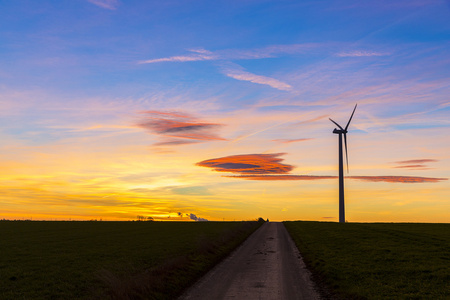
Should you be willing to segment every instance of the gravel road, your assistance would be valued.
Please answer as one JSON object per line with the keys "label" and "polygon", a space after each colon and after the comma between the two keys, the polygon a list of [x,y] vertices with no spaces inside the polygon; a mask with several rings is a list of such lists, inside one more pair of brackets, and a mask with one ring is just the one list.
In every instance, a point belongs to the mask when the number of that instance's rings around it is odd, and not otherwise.
{"label": "gravel road", "polygon": [[244,299],[248,300],[259,299],[319,299],[319,295],[315,290],[308,271],[305,266],[298,251],[283,224],[276,222],[267,222],[255,232],[235,251],[226,259],[208,273],[182,295],[179,300],[198,299]]}

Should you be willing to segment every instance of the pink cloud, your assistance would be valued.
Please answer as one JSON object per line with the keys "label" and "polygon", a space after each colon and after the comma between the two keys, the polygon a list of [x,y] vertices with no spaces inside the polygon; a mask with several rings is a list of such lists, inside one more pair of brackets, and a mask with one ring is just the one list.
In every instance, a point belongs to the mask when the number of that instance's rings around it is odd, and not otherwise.
{"label": "pink cloud", "polygon": [[[139,127],[143,128],[152,133],[167,138],[167,137],[171,138],[170,140],[159,143],[156,145],[180,145],[203,141],[220,140],[226,140],[219,136],[216,132],[222,125],[220,124],[203,122],[192,116],[184,113],[176,112],[146,111],[140,112],[147,116],[136,124]],[[185,142],[186,139],[191,141]]]}

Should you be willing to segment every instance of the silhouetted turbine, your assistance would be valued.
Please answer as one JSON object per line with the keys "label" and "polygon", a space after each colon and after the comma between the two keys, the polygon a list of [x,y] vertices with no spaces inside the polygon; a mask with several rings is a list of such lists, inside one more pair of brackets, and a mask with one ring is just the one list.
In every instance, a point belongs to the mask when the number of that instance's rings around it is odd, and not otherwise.
{"label": "silhouetted turbine", "polygon": [[339,134],[339,223],[345,223],[345,215],[344,194],[344,186],[343,163],[342,139],[342,134],[344,137],[345,151],[346,155],[347,171],[348,173],[348,160],[347,141],[347,137],[346,135],[348,131],[347,130],[351,121],[357,106],[356,104],[354,109],[348,122],[344,130],[337,122],[336,122],[330,118],[330,119],[335,125],[339,127],[339,130],[335,128],[332,133]]}

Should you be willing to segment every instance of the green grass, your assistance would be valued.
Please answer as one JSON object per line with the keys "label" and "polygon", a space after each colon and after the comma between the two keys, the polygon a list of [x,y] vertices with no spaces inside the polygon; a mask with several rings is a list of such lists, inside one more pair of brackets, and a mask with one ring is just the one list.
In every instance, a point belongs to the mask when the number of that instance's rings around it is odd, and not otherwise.
{"label": "green grass", "polygon": [[344,224],[323,222],[284,222],[304,258],[307,265],[320,285],[327,287],[328,292],[338,298],[345,299],[450,299],[450,224],[378,223],[348,223]]}
{"label": "green grass", "polygon": [[0,226],[0,299],[90,299],[94,298],[131,299],[171,299],[181,292],[238,245],[262,223],[254,222],[35,222],[19,222],[1,221]]}

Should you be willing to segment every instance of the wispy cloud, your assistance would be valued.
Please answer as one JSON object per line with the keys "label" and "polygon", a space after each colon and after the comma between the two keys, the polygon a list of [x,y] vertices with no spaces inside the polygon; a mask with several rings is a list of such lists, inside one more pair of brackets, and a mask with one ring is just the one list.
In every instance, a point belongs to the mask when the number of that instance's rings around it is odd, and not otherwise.
{"label": "wispy cloud", "polygon": [[237,178],[251,180],[260,180],[258,181],[267,180],[275,181],[284,180],[304,180],[311,181],[309,180],[331,179],[335,179],[338,177],[336,176],[325,176],[303,175],[238,175],[236,176],[226,176],[224,177]]}
{"label": "wispy cloud", "polygon": [[[201,48],[199,49],[194,49],[188,50],[194,53],[190,55],[176,56],[139,61],[138,64],[147,64],[163,62],[186,62],[212,60],[226,60],[234,58],[261,59],[259,58],[271,57],[269,53],[276,52],[275,50],[267,50],[262,53],[256,52],[252,54],[244,51],[238,52],[239,54],[234,53],[234,55],[226,54],[217,54]],[[229,62],[226,67],[222,67],[222,73],[227,76],[238,80],[249,81],[255,83],[267,85],[280,90],[288,91],[292,89],[290,85],[273,78],[254,74],[243,70],[243,68],[236,64]],[[285,48],[281,46],[281,49],[273,48],[279,51]]]}
{"label": "wispy cloud", "polygon": [[251,49],[227,49],[215,51],[213,52],[202,48],[194,49],[188,49],[188,51],[193,53],[193,54],[152,59],[139,61],[138,63],[143,64],[165,62],[183,62],[209,60],[230,60],[253,59],[259,59],[276,57],[285,54],[289,54],[304,53],[318,47],[320,45],[308,43],[308,44],[277,45],[273,45],[261,48]]}
{"label": "wispy cloud", "polygon": [[[411,183],[438,182],[448,180],[447,178],[416,177],[408,176],[349,176],[345,179],[350,179],[374,182],[404,183]],[[252,180],[266,180],[270,181],[287,180],[312,180],[333,179],[337,179],[337,176],[331,176],[323,175],[325,176],[303,175],[291,175],[234,175],[226,176],[224,177]]]}
{"label": "wispy cloud", "polygon": [[222,73],[227,76],[237,80],[248,81],[254,83],[266,85],[279,90],[288,91],[292,90],[292,86],[286,83],[280,81],[276,79],[264,76],[258,75],[240,69],[225,68]]}
{"label": "wispy cloud", "polygon": [[386,56],[390,55],[389,53],[372,51],[362,50],[356,50],[352,51],[342,52],[336,54],[336,56],[341,57],[362,57],[381,56]]}
{"label": "wispy cloud", "polygon": [[433,182],[437,182],[441,181],[448,180],[447,178],[439,178],[423,177],[401,176],[350,176],[345,178],[374,182],[380,182],[401,183],[414,183]]}
{"label": "wispy cloud", "polygon": [[119,5],[119,1],[117,0],[87,0],[91,3],[100,7],[111,10],[116,10]]}
{"label": "wispy cloud", "polygon": [[137,63],[142,64],[147,64],[163,62],[184,62],[197,61],[212,60],[216,60],[220,58],[220,56],[215,55],[211,52],[207,50],[203,49],[191,49],[190,52],[194,52],[191,55],[175,56],[170,57],[153,59],[140,61]]}
{"label": "wispy cloud", "polygon": [[393,168],[400,168],[414,170],[428,170],[432,168],[428,168],[426,165],[422,165],[418,164],[416,165],[409,165],[397,166]]}
{"label": "wispy cloud", "polygon": [[198,141],[186,140],[167,140],[169,141],[164,141],[153,144],[156,146],[177,146],[182,145],[193,144],[198,143]]}
{"label": "wispy cloud", "polygon": [[298,139],[279,139],[271,140],[275,142],[283,143],[287,144],[288,143],[301,142],[311,140],[314,138],[302,138]]}
{"label": "wispy cloud", "polygon": [[163,145],[180,145],[194,143],[203,141],[220,140],[226,140],[219,136],[215,131],[222,126],[222,124],[212,123],[208,123],[200,121],[196,118],[188,114],[177,112],[147,111],[140,112],[146,115],[143,119],[139,121],[136,125],[149,131],[152,133],[169,139],[156,144],[160,146]]}
{"label": "wispy cloud", "polygon": [[320,115],[320,116],[310,119],[298,122],[294,124],[294,126],[304,124],[312,123],[329,117],[329,115]]}

